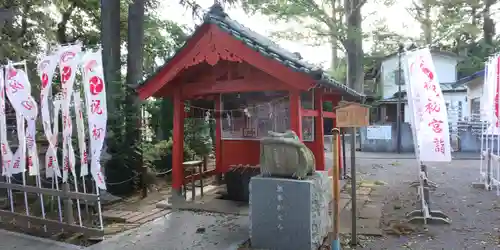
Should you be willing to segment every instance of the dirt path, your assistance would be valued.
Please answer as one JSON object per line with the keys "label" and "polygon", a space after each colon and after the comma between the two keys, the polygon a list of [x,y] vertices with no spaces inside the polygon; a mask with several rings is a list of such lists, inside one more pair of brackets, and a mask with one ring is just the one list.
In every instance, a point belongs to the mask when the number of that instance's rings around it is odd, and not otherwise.
{"label": "dirt path", "polygon": [[[479,160],[454,160],[449,164],[429,164],[429,178],[440,186],[431,196],[434,208],[445,212],[453,221],[451,225],[433,225],[426,227],[415,227],[415,232],[407,236],[397,236],[387,235],[381,238],[370,239],[362,241],[364,246],[356,249],[404,249],[435,250],[492,249],[500,249],[500,216],[500,197],[496,196],[496,192],[474,189],[470,184],[479,177]],[[391,221],[404,221],[406,213],[416,208],[416,190],[409,187],[409,183],[416,179],[418,170],[414,159],[366,159],[358,158],[357,163],[361,178],[381,180],[387,183],[382,221],[386,226]]]}

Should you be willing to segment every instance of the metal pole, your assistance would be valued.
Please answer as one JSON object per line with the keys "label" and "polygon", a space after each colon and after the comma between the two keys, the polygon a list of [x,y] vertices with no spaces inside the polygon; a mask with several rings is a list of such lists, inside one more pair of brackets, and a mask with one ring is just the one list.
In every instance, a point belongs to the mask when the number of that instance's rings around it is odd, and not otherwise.
{"label": "metal pole", "polygon": [[400,154],[401,152],[401,119],[402,99],[401,93],[402,89],[401,86],[402,70],[401,59],[402,53],[404,46],[400,44],[399,46],[398,53],[398,78],[396,83],[398,86],[398,92],[397,113],[397,119],[396,123],[397,137],[397,153]]}
{"label": "metal pole", "polygon": [[332,181],[333,209],[332,217],[333,221],[332,228],[331,249],[334,250],[340,250],[339,232],[340,226],[340,208],[339,204],[340,194],[340,175],[339,162],[340,154],[338,146],[340,130],[337,127],[332,130],[332,152],[333,156],[332,177]]}
{"label": "metal pole", "polygon": [[[4,25],[6,21],[8,21],[12,20],[13,16],[14,13],[13,13],[12,9],[0,8],[0,30],[2,30]],[[13,211],[12,190],[8,189],[7,188],[5,193],[3,189],[1,193],[3,197],[4,196],[8,196],[9,198],[10,205]],[[0,176],[0,181],[4,182],[8,180],[10,184],[10,177]],[[3,165],[3,158],[1,154],[0,155],[0,166]],[[3,73],[5,69],[1,68],[1,77],[4,77]],[[3,53],[2,55],[0,50],[0,60],[4,59],[3,58]]]}
{"label": "metal pole", "polygon": [[351,210],[352,214],[351,235],[351,242],[350,242],[352,246],[357,246],[357,234],[356,227],[357,221],[356,223],[357,218],[356,197],[356,176],[355,163],[356,141],[356,128],[352,128],[351,143],[351,156],[350,154],[351,162]]}
{"label": "metal pole", "polygon": [[342,163],[343,179],[347,179],[347,173],[346,154],[346,150],[345,133],[345,129],[342,129]]}

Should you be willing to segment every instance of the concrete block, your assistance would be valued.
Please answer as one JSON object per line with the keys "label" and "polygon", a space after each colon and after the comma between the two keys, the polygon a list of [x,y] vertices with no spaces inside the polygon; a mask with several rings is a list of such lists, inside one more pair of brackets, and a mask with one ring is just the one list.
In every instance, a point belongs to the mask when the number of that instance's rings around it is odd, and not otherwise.
{"label": "concrete block", "polygon": [[331,182],[326,171],[318,171],[303,180],[264,177],[260,176],[253,177],[250,182],[250,209],[249,213],[250,221],[250,235],[252,243],[252,247],[259,249],[287,250],[298,249],[302,250],[313,249],[318,249],[331,227],[331,219],[329,215],[329,204],[332,198]]}

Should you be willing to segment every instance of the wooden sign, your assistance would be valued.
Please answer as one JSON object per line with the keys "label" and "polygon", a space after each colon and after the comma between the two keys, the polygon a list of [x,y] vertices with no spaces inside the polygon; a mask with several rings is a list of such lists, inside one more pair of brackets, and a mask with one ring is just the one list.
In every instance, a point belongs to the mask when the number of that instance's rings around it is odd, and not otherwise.
{"label": "wooden sign", "polygon": [[336,107],[335,106],[336,118],[336,127],[365,127],[369,125],[369,106],[351,102],[345,102]]}

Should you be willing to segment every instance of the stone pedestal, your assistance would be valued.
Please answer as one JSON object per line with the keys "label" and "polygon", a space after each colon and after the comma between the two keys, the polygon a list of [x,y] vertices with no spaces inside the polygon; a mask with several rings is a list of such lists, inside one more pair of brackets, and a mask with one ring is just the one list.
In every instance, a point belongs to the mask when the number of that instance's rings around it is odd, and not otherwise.
{"label": "stone pedestal", "polygon": [[278,250],[299,250],[318,249],[331,227],[331,219],[328,212],[329,204],[332,199],[332,184],[326,171],[317,171],[303,180],[276,178],[257,176],[252,178],[250,182],[250,236],[253,248],[258,248]]}

